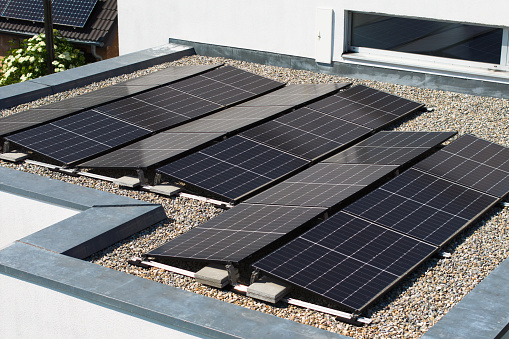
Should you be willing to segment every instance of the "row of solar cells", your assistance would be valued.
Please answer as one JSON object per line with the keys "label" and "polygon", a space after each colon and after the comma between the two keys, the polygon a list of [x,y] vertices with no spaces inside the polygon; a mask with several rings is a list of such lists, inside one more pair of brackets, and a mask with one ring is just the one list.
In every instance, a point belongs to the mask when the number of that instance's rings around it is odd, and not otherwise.
{"label": "row of solar cells", "polygon": [[[98,0],[52,0],[52,13],[53,23],[58,24],[83,28]],[[44,2],[31,0],[0,0],[0,16],[9,18],[40,22],[44,22]]]}
{"label": "row of solar cells", "polygon": [[263,188],[285,178],[317,161],[351,145],[420,108],[421,104],[363,86],[356,86],[343,91],[261,124],[237,135],[158,169],[160,173],[216,195],[222,199],[235,202],[242,200]]}
{"label": "row of solar cells", "polygon": [[[124,98],[105,96],[104,90],[98,95],[93,93],[89,96],[79,97],[68,103],[58,103],[46,108],[49,112],[47,118],[36,109],[29,113],[16,115],[0,120],[0,127],[9,132],[18,127],[30,129],[6,136],[6,140],[48,157],[62,164],[74,165],[135,142],[151,135],[185,123],[283,86],[283,84],[228,66],[212,70],[215,66],[210,67],[175,68],[155,77],[156,81],[174,82]],[[137,91],[137,85],[129,84],[125,87],[117,87],[105,93],[110,95]],[[100,104],[92,109],[76,113],[67,110],[80,110],[67,105],[88,106]],[[218,135],[210,135],[191,141],[196,143],[214,139]],[[29,128],[34,124],[32,120],[48,122],[37,127]],[[101,104],[112,99],[117,99],[111,103]],[[162,137],[156,137],[156,144]],[[114,164],[110,167],[121,167]],[[150,137],[146,142],[151,143]],[[179,139],[180,135],[173,139]]]}
{"label": "row of solar cells", "polygon": [[351,310],[361,311],[455,236],[509,194],[509,149],[471,136],[464,136],[444,148],[350,205],[340,212],[252,265],[257,269],[335,301]]}
{"label": "row of solar cells", "polygon": [[[148,253],[148,256],[163,260],[168,257],[226,263],[228,262],[239,263],[247,260],[252,261],[267,252],[268,248],[279,246],[299,233],[315,225],[323,216],[325,212],[334,213],[337,209],[375,187],[395,172],[427,154],[444,141],[455,135],[455,132],[379,132],[360,143],[299,173],[238,205],[208,222],[198,226],[179,237]],[[363,244],[361,240],[357,245]]]}

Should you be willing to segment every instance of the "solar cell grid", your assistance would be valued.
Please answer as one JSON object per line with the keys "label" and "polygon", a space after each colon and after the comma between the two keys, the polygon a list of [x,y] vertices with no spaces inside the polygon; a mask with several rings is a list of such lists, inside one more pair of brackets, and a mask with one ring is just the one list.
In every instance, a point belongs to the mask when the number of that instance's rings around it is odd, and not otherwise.
{"label": "solar cell grid", "polygon": [[358,85],[320,101],[310,105],[308,107],[316,110],[325,113],[374,129],[380,129],[395,121],[403,116],[416,110],[422,106],[421,104],[364,86]]}
{"label": "solar cell grid", "polygon": [[348,165],[319,163],[293,176],[281,183],[258,194],[246,201],[250,203],[303,206],[308,206],[325,207],[330,208],[345,201],[363,189],[389,174],[397,168],[397,166],[357,165]]}
{"label": "solar cell grid", "polygon": [[270,274],[314,292],[354,310],[361,311],[409,271],[413,269],[436,251],[436,247],[348,214],[340,212],[321,223],[294,240],[253,264],[254,267]]}
{"label": "solar cell grid", "polygon": [[225,212],[205,223],[196,227],[175,239],[152,251],[148,255],[158,257],[170,257],[223,262],[239,262],[261,250],[291,232],[300,229],[323,213],[325,209],[278,206],[267,206],[244,204],[239,205]]}
{"label": "solar cell grid", "polygon": [[460,231],[479,215],[483,213],[495,203],[497,199],[486,194],[481,193],[468,188],[413,169],[409,169],[399,176],[345,208],[345,211],[359,216],[393,229],[440,246]]}
{"label": "solar cell grid", "polygon": [[31,149],[35,149],[40,153],[56,160],[62,163],[73,163],[87,158],[141,137],[148,135],[149,131],[110,117],[100,113],[92,111],[87,111],[44,125],[11,135],[7,139],[20,145]]}
{"label": "solar cell grid", "polygon": [[81,164],[78,166],[85,168],[146,168],[182,155],[190,152],[195,148],[220,137],[220,133],[167,133],[163,132],[142,140]]}
{"label": "solar cell grid", "polygon": [[235,136],[198,152],[159,168],[158,171],[174,178],[204,189],[230,200],[235,200],[305,165],[307,161],[239,136]]}
{"label": "solar cell grid", "polygon": [[371,131],[367,128],[353,124],[343,120],[305,108],[302,108],[295,111],[241,133],[241,135],[251,139],[307,159],[312,160],[318,158],[363,136]]}
{"label": "solar cell grid", "polygon": [[365,140],[349,148],[330,158],[325,160],[327,162],[359,164],[386,164],[403,165],[430,150],[454,135],[454,132],[379,132]]}
{"label": "solar cell grid", "polygon": [[418,163],[415,167],[421,170],[498,197],[503,197],[509,193],[509,149],[493,143],[467,135],[463,136],[430,157]]}
{"label": "solar cell grid", "polygon": [[84,27],[89,17],[97,2],[97,0],[75,0],[71,1],[65,0],[53,0],[52,5],[53,19],[54,23],[71,26],[80,27]]}
{"label": "solar cell grid", "polygon": [[2,16],[6,17],[32,21],[43,22],[44,18],[44,10],[43,1],[23,0],[11,0],[6,6]]}

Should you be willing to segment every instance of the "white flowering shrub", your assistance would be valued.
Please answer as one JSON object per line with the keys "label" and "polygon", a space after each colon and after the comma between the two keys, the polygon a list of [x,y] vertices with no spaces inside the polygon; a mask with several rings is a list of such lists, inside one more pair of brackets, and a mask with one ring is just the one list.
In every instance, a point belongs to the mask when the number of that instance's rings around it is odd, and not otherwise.
{"label": "white flowering shrub", "polygon": [[[12,49],[8,51],[6,56],[0,62],[0,86],[12,84],[40,77],[47,74],[47,70],[46,61],[47,55],[45,39],[45,34],[41,33],[23,41],[18,48]],[[85,63],[85,58],[82,52],[72,46],[56,29],[54,32],[54,41],[55,59],[53,62],[55,72],[59,72],[68,69],[80,66]]]}

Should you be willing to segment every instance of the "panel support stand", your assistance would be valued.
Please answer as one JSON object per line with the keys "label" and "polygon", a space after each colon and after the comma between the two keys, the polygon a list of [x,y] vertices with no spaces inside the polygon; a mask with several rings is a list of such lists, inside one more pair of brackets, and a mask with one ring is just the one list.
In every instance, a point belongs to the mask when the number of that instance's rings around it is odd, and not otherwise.
{"label": "panel support stand", "polygon": [[3,145],[3,153],[7,153],[10,152],[10,143],[9,141],[5,141]]}
{"label": "panel support stand", "polygon": [[145,178],[144,171],[141,169],[137,169],[138,178],[141,185],[144,185],[146,181],[145,182]]}

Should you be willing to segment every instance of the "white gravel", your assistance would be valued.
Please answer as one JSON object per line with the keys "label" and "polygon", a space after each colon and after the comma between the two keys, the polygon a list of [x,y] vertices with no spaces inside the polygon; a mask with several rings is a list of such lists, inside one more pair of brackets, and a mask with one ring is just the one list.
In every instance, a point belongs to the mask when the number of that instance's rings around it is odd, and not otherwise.
{"label": "white gravel", "polygon": [[[184,198],[167,198],[151,193],[122,189],[111,183],[83,177],[74,177],[50,171],[38,166],[23,164],[13,164],[0,161],[0,165],[137,199],[162,204],[168,215],[169,221],[157,224],[96,254],[89,260],[98,264],[180,288],[267,313],[356,338],[415,338],[421,336],[508,256],[509,242],[509,209],[500,207],[485,216],[483,220],[464,232],[443,250],[453,253],[450,259],[431,259],[388,293],[365,314],[373,319],[373,323],[363,327],[356,327],[342,322],[329,315],[292,306],[274,306],[226,291],[214,289],[197,283],[192,279],[157,269],[143,269],[126,264],[129,257],[142,255],[193,227],[219,214],[222,210],[208,204]],[[0,112],[0,116],[5,116],[38,106],[88,92],[165,68],[169,66],[216,63],[221,62],[280,81],[290,83],[325,83],[351,81],[423,103],[435,111],[417,114],[393,127],[395,130],[418,131],[458,131],[460,135],[467,133],[509,147],[509,100],[476,96],[369,81],[354,80],[342,77],[210,57],[192,56],[172,62],[61,93]],[[314,297],[294,293],[292,297],[314,301]],[[184,267],[196,271],[201,265],[189,264]]]}

